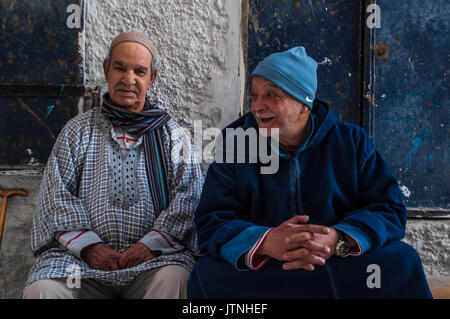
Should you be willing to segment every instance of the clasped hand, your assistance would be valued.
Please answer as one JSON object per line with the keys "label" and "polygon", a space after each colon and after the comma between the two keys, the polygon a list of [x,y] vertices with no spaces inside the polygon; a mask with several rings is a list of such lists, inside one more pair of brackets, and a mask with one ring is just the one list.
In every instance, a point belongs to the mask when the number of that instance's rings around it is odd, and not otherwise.
{"label": "clasped hand", "polygon": [[116,270],[133,267],[155,258],[160,255],[160,251],[152,251],[145,245],[139,242],[129,247],[124,253],[119,253],[102,242],[88,246],[82,250],[81,255],[83,259],[91,268],[99,270],[108,271]]}
{"label": "clasped hand", "polygon": [[314,271],[314,265],[324,265],[326,260],[334,253],[338,237],[336,230],[330,227],[318,225],[306,224],[310,217],[297,215],[271,230],[267,235],[262,244],[257,251],[256,254],[266,255],[284,262],[282,266],[284,270],[303,269],[310,271]]}

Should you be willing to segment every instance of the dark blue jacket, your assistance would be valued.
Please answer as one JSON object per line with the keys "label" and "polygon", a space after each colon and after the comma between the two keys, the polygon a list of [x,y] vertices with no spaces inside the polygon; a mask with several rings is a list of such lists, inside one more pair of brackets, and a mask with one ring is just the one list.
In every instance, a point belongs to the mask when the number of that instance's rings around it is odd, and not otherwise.
{"label": "dark blue jacket", "polygon": [[[230,262],[251,247],[259,236],[269,227],[275,227],[296,214],[310,216],[309,223],[336,227],[348,233],[358,240],[364,252],[372,248],[382,246],[391,241],[401,239],[404,235],[407,213],[397,181],[375,148],[368,134],[359,126],[338,121],[326,104],[316,100],[311,113],[314,128],[308,143],[294,154],[280,150],[279,168],[276,174],[260,174],[261,163],[212,163],[209,168],[195,218],[199,239],[199,246],[202,252]],[[231,124],[228,128],[257,128],[257,124],[252,114],[248,113]],[[235,252],[225,251],[223,247],[241,234],[240,245]]]}

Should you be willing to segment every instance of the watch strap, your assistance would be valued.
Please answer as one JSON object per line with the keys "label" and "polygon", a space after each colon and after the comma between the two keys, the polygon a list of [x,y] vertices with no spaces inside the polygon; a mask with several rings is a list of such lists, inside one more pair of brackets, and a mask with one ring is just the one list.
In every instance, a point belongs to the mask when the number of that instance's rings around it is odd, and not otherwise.
{"label": "watch strap", "polygon": [[346,237],[344,232],[338,229],[336,229],[338,236],[339,241],[342,241],[347,242]]}

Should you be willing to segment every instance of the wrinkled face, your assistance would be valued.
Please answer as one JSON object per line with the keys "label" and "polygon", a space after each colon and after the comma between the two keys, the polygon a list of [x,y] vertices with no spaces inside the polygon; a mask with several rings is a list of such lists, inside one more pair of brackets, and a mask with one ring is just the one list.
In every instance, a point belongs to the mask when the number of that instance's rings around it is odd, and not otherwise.
{"label": "wrinkled face", "polygon": [[296,147],[300,145],[305,133],[309,116],[309,109],[307,106],[295,99],[271,82],[263,78],[255,76],[252,81],[252,96],[251,111],[258,124],[259,128],[266,128],[269,136],[272,129],[279,128],[279,141],[286,146],[291,146]]}
{"label": "wrinkled face", "polygon": [[107,60],[104,64],[105,77],[107,81],[109,94],[112,101],[135,112],[142,111],[145,101],[146,93],[152,86],[156,77],[156,70],[152,77],[151,68],[152,55],[143,45],[133,42],[123,42],[114,47],[109,65]]}

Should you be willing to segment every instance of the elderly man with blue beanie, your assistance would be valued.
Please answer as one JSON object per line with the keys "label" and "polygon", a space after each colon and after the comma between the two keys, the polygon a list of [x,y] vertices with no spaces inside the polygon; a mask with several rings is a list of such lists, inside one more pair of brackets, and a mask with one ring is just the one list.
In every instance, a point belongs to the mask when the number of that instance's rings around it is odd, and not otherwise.
{"label": "elderly man with blue beanie", "polygon": [[[328,105],[315,98],[317,83],[317,64],[300,45],[287,51],[272,54],[258,64],[251,74],[252,92],[251,111],[228,126],[224,133],[233,129],[265,131],[265,135],[276,139],[278,143],[269,142],[274,153],[279,159],[279,169],[273,174],[261,174],[262,161],[234,162],[217,160],[210,165],[195,218],[199,239],[199,246],[204,256],[198,260],[191,274],[188,285],[188,298],[427,298],[431,297],[420,258],[414,249],[401,241],[405,231],[407,213],[397,181],[375,148],[370,138],[360,126],[338,121]],[[258,145],[264,134],[258,135]],[[231,139],[225,134],[223,141]]]}

